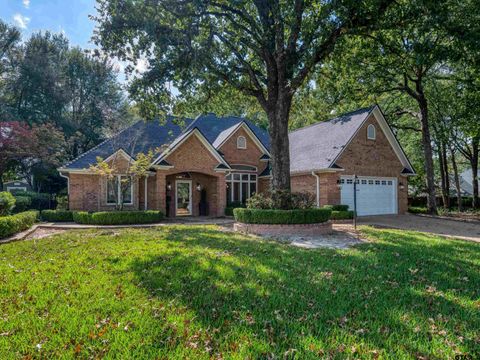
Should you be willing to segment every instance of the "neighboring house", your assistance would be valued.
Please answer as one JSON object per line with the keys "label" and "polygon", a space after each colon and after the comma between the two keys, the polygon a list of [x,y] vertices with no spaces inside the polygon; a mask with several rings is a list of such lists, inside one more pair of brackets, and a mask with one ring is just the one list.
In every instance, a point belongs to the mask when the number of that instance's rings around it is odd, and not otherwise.
{"label": "neighboring house", "polygon": [[[470,169],[467,169],[460,174],[459,173],[460,186],[462,194],[462,195],[467,196],[472,196],[473,194],[473,175],[471,167]],[[451,177],[451,187],[452,191],[456,191],[454,179],[455,178]],[[480,179],[480,171],[478,174],[478,178]],[[480,180],[478,180],[479,182],[479,187],[480,185]]]}
{"label": "neighboring house", "polygon": [[[212,216],[222,216],[228,203],[243,202],[254,193],[268,191],[271,177],[269,163],[270,158],[268,133],[244,118],[234,117],[218,117],[213,114],[198,116],[195,120],[186,119],[183,126],[176,124],[177,118],[169,117],[163,122],[139,122],[112,138],[102,143],[58,170],[69,180],[69,205],[71,210],[114,210],[118,197],[118,179],[109,180],[91,172],[88,166],[95,163],[97,156],[116,162],[120,177],[129,162],[137,153],[161,147],[161,151],[153,163],[148,177],[143,179],[132,179],[132,184],[125,199],[125,209],[157,209],[165,211],[169,216],[196,215],[207,213]],[[328,204],[349,204],[353,209],[353,175],[357,175],[357,207],[359,215],[404,213],[407,209],[407,192],[408,176],[414,175],[413,169],[378,107],[374,106],[347,114],[332,120],[312,125],[290,133],[291,181],[293,191],[309,192],[315,195],[319,207]]]}
{"label": "neighboring house", "polygon": [[12,192],[19,191],[31,191],[31,187],[27,181],[23,180],[14,180],[10,181],[4,182],[3,187],[4,191],[8,191]]}

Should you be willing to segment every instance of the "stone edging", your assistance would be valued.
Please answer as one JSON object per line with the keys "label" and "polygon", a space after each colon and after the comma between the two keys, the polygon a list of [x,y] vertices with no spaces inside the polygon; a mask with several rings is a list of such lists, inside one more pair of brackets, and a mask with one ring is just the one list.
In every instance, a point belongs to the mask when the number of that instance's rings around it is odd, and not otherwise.
{"label": "stone edging", "polygon": [[239,232],[260,235],[284,235],[309,236],[321,234],[327,234],[332,232],[332,222],[330,221],[321,223],[305,224],[250,224],[235,222],[234,225],[234,230]]}

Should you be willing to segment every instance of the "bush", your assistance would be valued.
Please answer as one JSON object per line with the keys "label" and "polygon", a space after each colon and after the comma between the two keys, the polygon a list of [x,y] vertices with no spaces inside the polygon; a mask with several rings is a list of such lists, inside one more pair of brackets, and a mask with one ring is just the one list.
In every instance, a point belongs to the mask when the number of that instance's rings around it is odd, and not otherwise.
{"label": "bush", "polygon": [[67,210],[68,208],[68,196],[66,195],[58,195],[56,198],[56,204],[57,202],[56,209],[59,210]]}
{"label": "bush", "polygon": [[150,211],[121,211],[99,212],[90,213],[86,212],[73,212],[73,221],[81,224],[104,225],[138,224],[155,223],[161,221],[164,216],[162,212],[149,210]]}
{"label": "bush", "polygon": [[348,211],[349,209],[349,205],[326,205],[322,207],[325,208],[327,208],[333,211]]}
{"label": "bush", "polygon": [[29,208],[30,210],[31,202],[31,198],[26,196],[15,196],[15,200],[16,200],[15,206],[13,210],[16,213],[27,211]]}
{"label": "bush", "polygon": [[34,224],[38,217],[38,211],[28,211],[13,215],[0,217],[0,238],[4,238],[27,229],[31,227]]}
{"label": "bush", "polygon": [[11,213],[11,212],[15,206],[15,202],[16,202],[15,198],[10,192],[6,191],[2,192],[0,192],[0,216],[5,216]]}
{"label": "bush", "polygon": [[320,209],[316,208],[308,209],[279,210],[273,209],[250,209],[236,208],[234,211],[235,220],[239,222],[253,224],[306,224],[326,222],[330,219],[331,210],[327,209]]}
{"label": "bush", "polygon": [[300,209],[307,209],[314,208],[316,204],[315,196],[309,193],[293,193],[281,190],[282,191],[274,191],[269,194],[256,194],[248,199],[247,200],[247,208],[252,209],[283,209],[287,210]]}
{"label": "bush", "polygon": [[240,202],[232,202],[228,204],[228,205],[225,209],[225,215],[228,216],[233,216],[233,210],[236,208],[245,208],[246,206],[246,205]]}
{"label": "bush", "polygon": [[28,197],[32,200],[31,201],[30,209],[42,210],[46,209],[50,209],[54,204],[54,203],[51,199],[51,195],[47,193],[38,193],[31,191],[18,191],[14,193],[17,196],[23,196]]}
{"label": "bush", "polygon": [[55,222],[72,222],[73,220],[73,213],[72,211],[62,210],[42,210],[40,215],[42,220],[46,221]]}
{"label": "bush", "polygon": [[408,212],[414,214],[426,214],[428,213],[428,209],[425,207],[414,207],[412,206],[408,208]]}
{"label": "bush", "polygon": [[353,219],[354,215],[354,211],[341,211],[334,210],[331,214],[331,219],[334,220],[342,220]]}

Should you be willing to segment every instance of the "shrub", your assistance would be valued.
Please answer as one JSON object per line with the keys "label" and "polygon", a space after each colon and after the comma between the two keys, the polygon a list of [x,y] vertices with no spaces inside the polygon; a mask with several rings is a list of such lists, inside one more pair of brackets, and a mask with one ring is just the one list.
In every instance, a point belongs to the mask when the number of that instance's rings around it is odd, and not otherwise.
{"label": "shrub", "polygon": [[349,205],[326,205],[322,207],[325,208],[327,208],[333,211],[348,211],[349,209]]}
{"label": "shrub", "polygon": [[2,192],[0,192],[0,216],[5,216],[11,213],[11,212],[15,206],[15,202],[16,202],[15,198],[10,192],[6,191]]}
{"label": "shrub", "polygon": [[225,215],[228,216],[233,216],[233,210],[236,208],[245,208],[246,206],[246,205],[240,202],[230,202],[232,203],[228,203],[227,207],[225,209]]}
{"label": "shrub", "polygon": [[51,199],[51,195],[47,193],[38,193],[31,191],[19,191],[15,192],[16,197],[17,196],[25,196],[30,198],[31,199],[31,203],[30,208],[38,210],[49,209],[53,206],[53,202]]}
{"label": "shrub", "polygon": [[0,217],[0,238],[3,238],[9,236],[27,229],[34,224],[38,217],[38,211],[28,211],[13,215]]}
{"label": "shrub", "polygon": [[287,210],[300,209],[309,209],[314,207],[316,203],[315,197],[309,193],[292,193],[288,191],[278,190],[280,191],[273,191],[269,194],[256,194],[247,200],[247,208],[252,209],[283,209]]}
{"label": "shrub", "polygon": [[328,209],[320,209],[316,208],[308,209],[278,210],[276,209],[250,209],[236,208],[234,211],[235,220],[242,223],[259,224],[307,224],[324,222],[329,220],[332,211]]}
{"label": "shrub", "polygon": [[29,209],[30,209],[31,203],[31,198],[26,196],[15,196],[15,202],[16,200],[15,206],[13,210],[16,213],[23,212]]}
{"label": "shrub", "polygon": [[40,215],[42,220],[46,221],[55,222],[72,222],[73,220],[73,213],[72,211],[62,210],[42,210]]}
{"label": "shrub", "polygon": [[68,208],[68,196],[66,195],[58,195],[56,198],[56,204],[57,202],[56,209],[59,210],[67,210]]}
{"label": "shrub", "polygon": [[164,216],[162,212],[149,210],[147,211],[121,211],[99,212],[90,213],[86,212],[73,212],[73,219],[76,223],[98,225],[111,225],[155,223],[162,220]]}
{"label": "shrub", "polygon": [[426,214],[428,213],[428,209],[425,207],[412,207],[412,206],[408,208],[408,212],[412,213],[413,214]]}
{"label": "shrub", "polygon": [[334,210],[331,214],[331,219],[334,220],[342,220],[353,219],[354,215],[354,211],[341,211]]}

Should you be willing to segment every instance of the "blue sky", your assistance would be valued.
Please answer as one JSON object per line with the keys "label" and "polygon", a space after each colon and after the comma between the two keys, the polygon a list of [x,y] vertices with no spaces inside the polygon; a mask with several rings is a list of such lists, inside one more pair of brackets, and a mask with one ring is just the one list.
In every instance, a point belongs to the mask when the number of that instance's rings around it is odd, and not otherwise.
{"label": "blue sky", "polygon": [[5,22],[16,25],[22,32],[25,39],[33,32],[40,30],[49,30],[53,32],[64,32],[66,36],[70,41],[72,45],[76,45],[86,48],[95,47],[90,41],[95,23],[89,19],[88,15],[95,15],[95,0],[0,0],[0,18]]}

